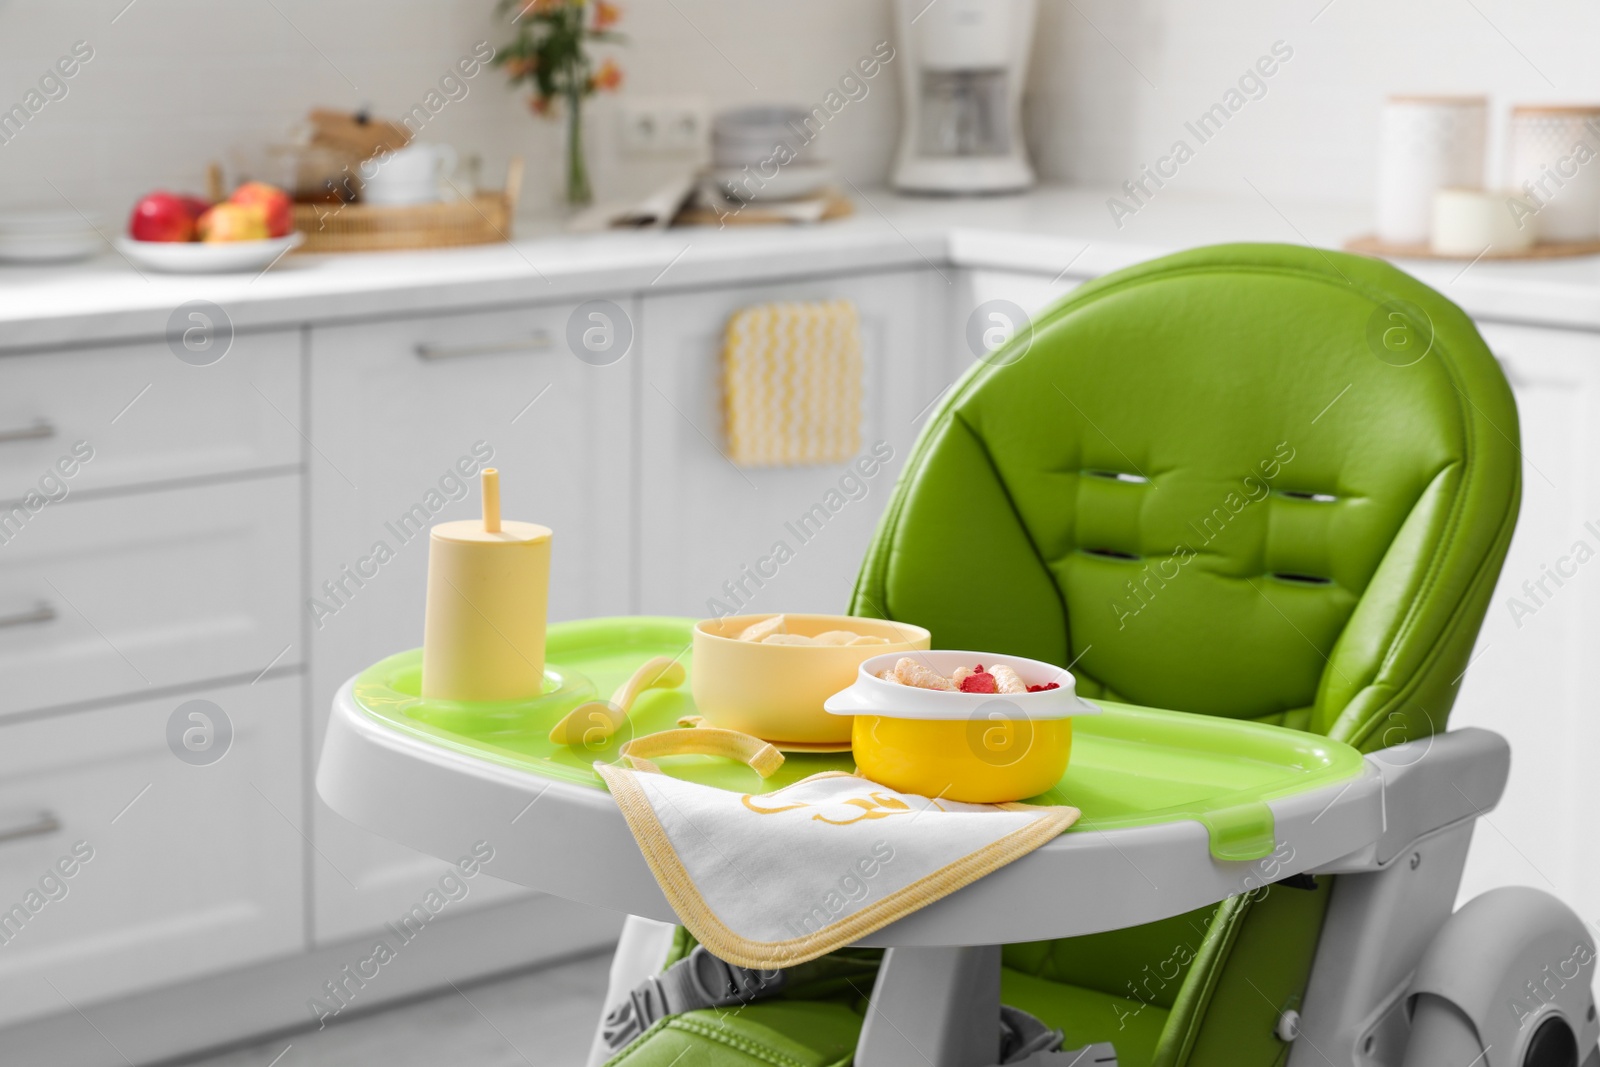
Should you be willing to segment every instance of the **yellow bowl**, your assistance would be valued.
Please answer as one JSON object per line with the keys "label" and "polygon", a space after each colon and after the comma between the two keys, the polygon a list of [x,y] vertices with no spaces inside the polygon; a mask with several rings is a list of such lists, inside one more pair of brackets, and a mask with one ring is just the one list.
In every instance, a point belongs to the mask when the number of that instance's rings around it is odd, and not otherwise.
{"label": "yellow bowl", "polygon": [[881,654],[929,649],[931,636],[927,629],[901,622],[837,615],[786,614],[787,631],[812,637],[834,629],[885,638],[889,643],[858,646],[815,646],[766,644],[736,640],[746,627],[775,613],[704,620],[695,626],[691,675],[692,693],[699,712],[714,726],[740,731],[773,742],[844,745],[851,743],[851,720],[824,712],[824,701],[856,680],[861,662]]}
{"label": "yellow bowl", "polygon": [[868,778],[899,791],[972,803],[1005,803],[1039,795],[1058,783],[1068,764],[1071,747],[1071,716],[1100,713],[1097,707],[1078,698],[1072,673],[1047,662],[988,652],[943,650],[915,653],[919,665],[948,678],[960,666],[1008,664],[1027,685],[1055,687],[1027,693],[1005,694],[941,691],[903,685],[879,678],[877,673],[895,665],[900,656],[883,653],[863,661],[854,684],[829,698],[825,707],[831,715],[852,718],[852,748],[859,771]]}
{"label": "yellow bowl", "polygon": [[1036,796],[1059,782],[1069,761],[1071,746],[1071,719],[1038,720],[999,718],[990,721],[905,719],[873,715],[853,716],[852,749],[858,768],[865,777],[901,792],[971,803],[1003,803]]}

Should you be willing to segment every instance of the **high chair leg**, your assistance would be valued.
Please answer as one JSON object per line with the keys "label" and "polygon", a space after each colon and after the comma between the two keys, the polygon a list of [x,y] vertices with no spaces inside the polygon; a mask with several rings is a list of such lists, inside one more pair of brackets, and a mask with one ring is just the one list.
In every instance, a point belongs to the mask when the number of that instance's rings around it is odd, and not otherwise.
{"label": "high chair leg", "polygon": [[1509,771],[1509,746],[1497,734],[1466,727],[1393,747],[1369,757],[1384,777],[1385,832],[1380,839],[1358,853],[1318,869],[1336,878],[1289,1060],[1290,1067],[1373,1067],[1400,1064],[1411,1025],[1406,998],[1410,978],[1434,937],[1451,916],[1476,819],[1498,802]]}
{"label": "high chair leg", "polygon": [[1298,1026],[1300,1033],[1290,1057],[1290,1067],[1325,1067],[1324,1055],[1338,1065],[1398,1064],[1407,1040],[1408,1016],[1403,1000],[1416,964],[1452,912],[1474,825],[1466,821],[1412,843],[1410,851],[1378,872],[1337,874]]}
{"label": "high chair leg", "polygon": [[1596,945],[1579,917],[1552,895],[1527,887],[1504,887],[1484,893],[1452,912],[1475,820],[1498,802],[1510,763],[1506,742],[1487,731],[1466,728],[1387,749],[1374,756],[1385,783],[1386,832],[1373,845],[1319,870],[1337,875],[1303,1008],[1292,1030],[1289,1067],[1600,1067],[1600,1027],[1590,986],[1596,964]]}
{"label": "high chair leg", "polygon": [[607,993],[592,1041],[586,1067],[601,1067],[612,1054],[604,1039],[604,1023],[607,1013],[644,979],[661,972],[672,947],[676,927],[672,924],[631,915],[626,922],[611,964]]}
{"label": "high chair leg", "polygon": [[1001,946],[974,947],[900,947],[887,950],[878,974],[856,1052],[856,1067],[990,1067],[999,1061]]}

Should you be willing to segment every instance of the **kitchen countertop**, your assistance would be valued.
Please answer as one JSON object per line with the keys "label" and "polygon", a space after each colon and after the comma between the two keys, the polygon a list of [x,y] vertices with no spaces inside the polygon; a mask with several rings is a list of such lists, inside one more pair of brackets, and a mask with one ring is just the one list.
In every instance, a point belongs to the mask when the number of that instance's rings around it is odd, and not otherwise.
{"label": "kitchen countertop", "polygon": [[[172,310],[190,300],[206,300],[223,308],[236,329],[446,311],[473,307],[699,287],[872,269],[979,267],[1079,278],[1093,276],[1170,251],[1224,241],[1249,240],[1309,243],[1335,248],[1369,227],[1366,210],[1272,200],[1253,193],[1230,197],[1166,190],[1117,228],[1106,207],[1107,190],[1045,186],[1023,196],[971,199],[909,198],[881,190],[852,189],[858,209],[851,219],[809,227],[741,227],[565,234],[534,221],[514,243],[420,252],[290,256],[262,275],[167,275],[138,271],[113,250],[84,263],[56,267],[0,267],[0,351],[163,335]],[[1600,330],[1600,257],[1512,262],[1406,261],[1402,266],[1482,319]]]}

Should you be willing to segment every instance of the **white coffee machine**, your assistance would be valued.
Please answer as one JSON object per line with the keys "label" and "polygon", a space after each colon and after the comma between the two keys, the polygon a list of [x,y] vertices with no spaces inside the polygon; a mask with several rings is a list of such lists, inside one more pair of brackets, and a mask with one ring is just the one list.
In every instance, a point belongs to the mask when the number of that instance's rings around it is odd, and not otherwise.
{"label": "white coffee machine", "polygon": [[906,114],[892,183],[902,191],[938,194],[1018,192],[1033,185],[1035,175],[1028,161],[1021,131],[1021,100],[1035,17],[1036,0],[894,0]]}

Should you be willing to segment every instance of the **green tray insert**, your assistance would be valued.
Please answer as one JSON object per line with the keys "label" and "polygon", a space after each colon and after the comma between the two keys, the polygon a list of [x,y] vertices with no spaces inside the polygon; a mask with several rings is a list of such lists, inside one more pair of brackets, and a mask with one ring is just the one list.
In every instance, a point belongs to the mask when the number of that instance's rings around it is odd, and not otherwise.
{"label": "green tray insert", "polygon": [[[1211,851],[1218,859],[1244,861],[1268,856],[1275,846],[1270,800],[1349,781],[1363,772],[1363,758],[1354,748],[1322,736],[1247,721],[1099,702],[1105,714],[1075,718],[1072,759],[1060,783],[1031,802],[1075,805],[1084,815],[1069,834],[1196,819],[1208,829]],[[468,704],[420,697],[421,649],[385,658],[356,677],[355,701],[367,714],[396,729],[450,749],[538,775],[603,790],[592,763],[616,761],[620,746],[632,737],[677,727],[679,717],[698,714],[688,680],[677,690],[648,690],[636,701],[626,726],[601,746],[571,747],[550,743],[547,734],[556,721],[581,702],[608,695],[648,658],[659,655],[678,659],[692,675],[692,619],[623,616],[554,624],[548,631],[545,691],[535,700]],[[764,781],[742,763],[708,756],[676,756],[660,760],[663,771],[688,780],[745,793],[767,793],[824,770],[854,770],[849,752],[833,754],[789,754],[777,775]]]}

